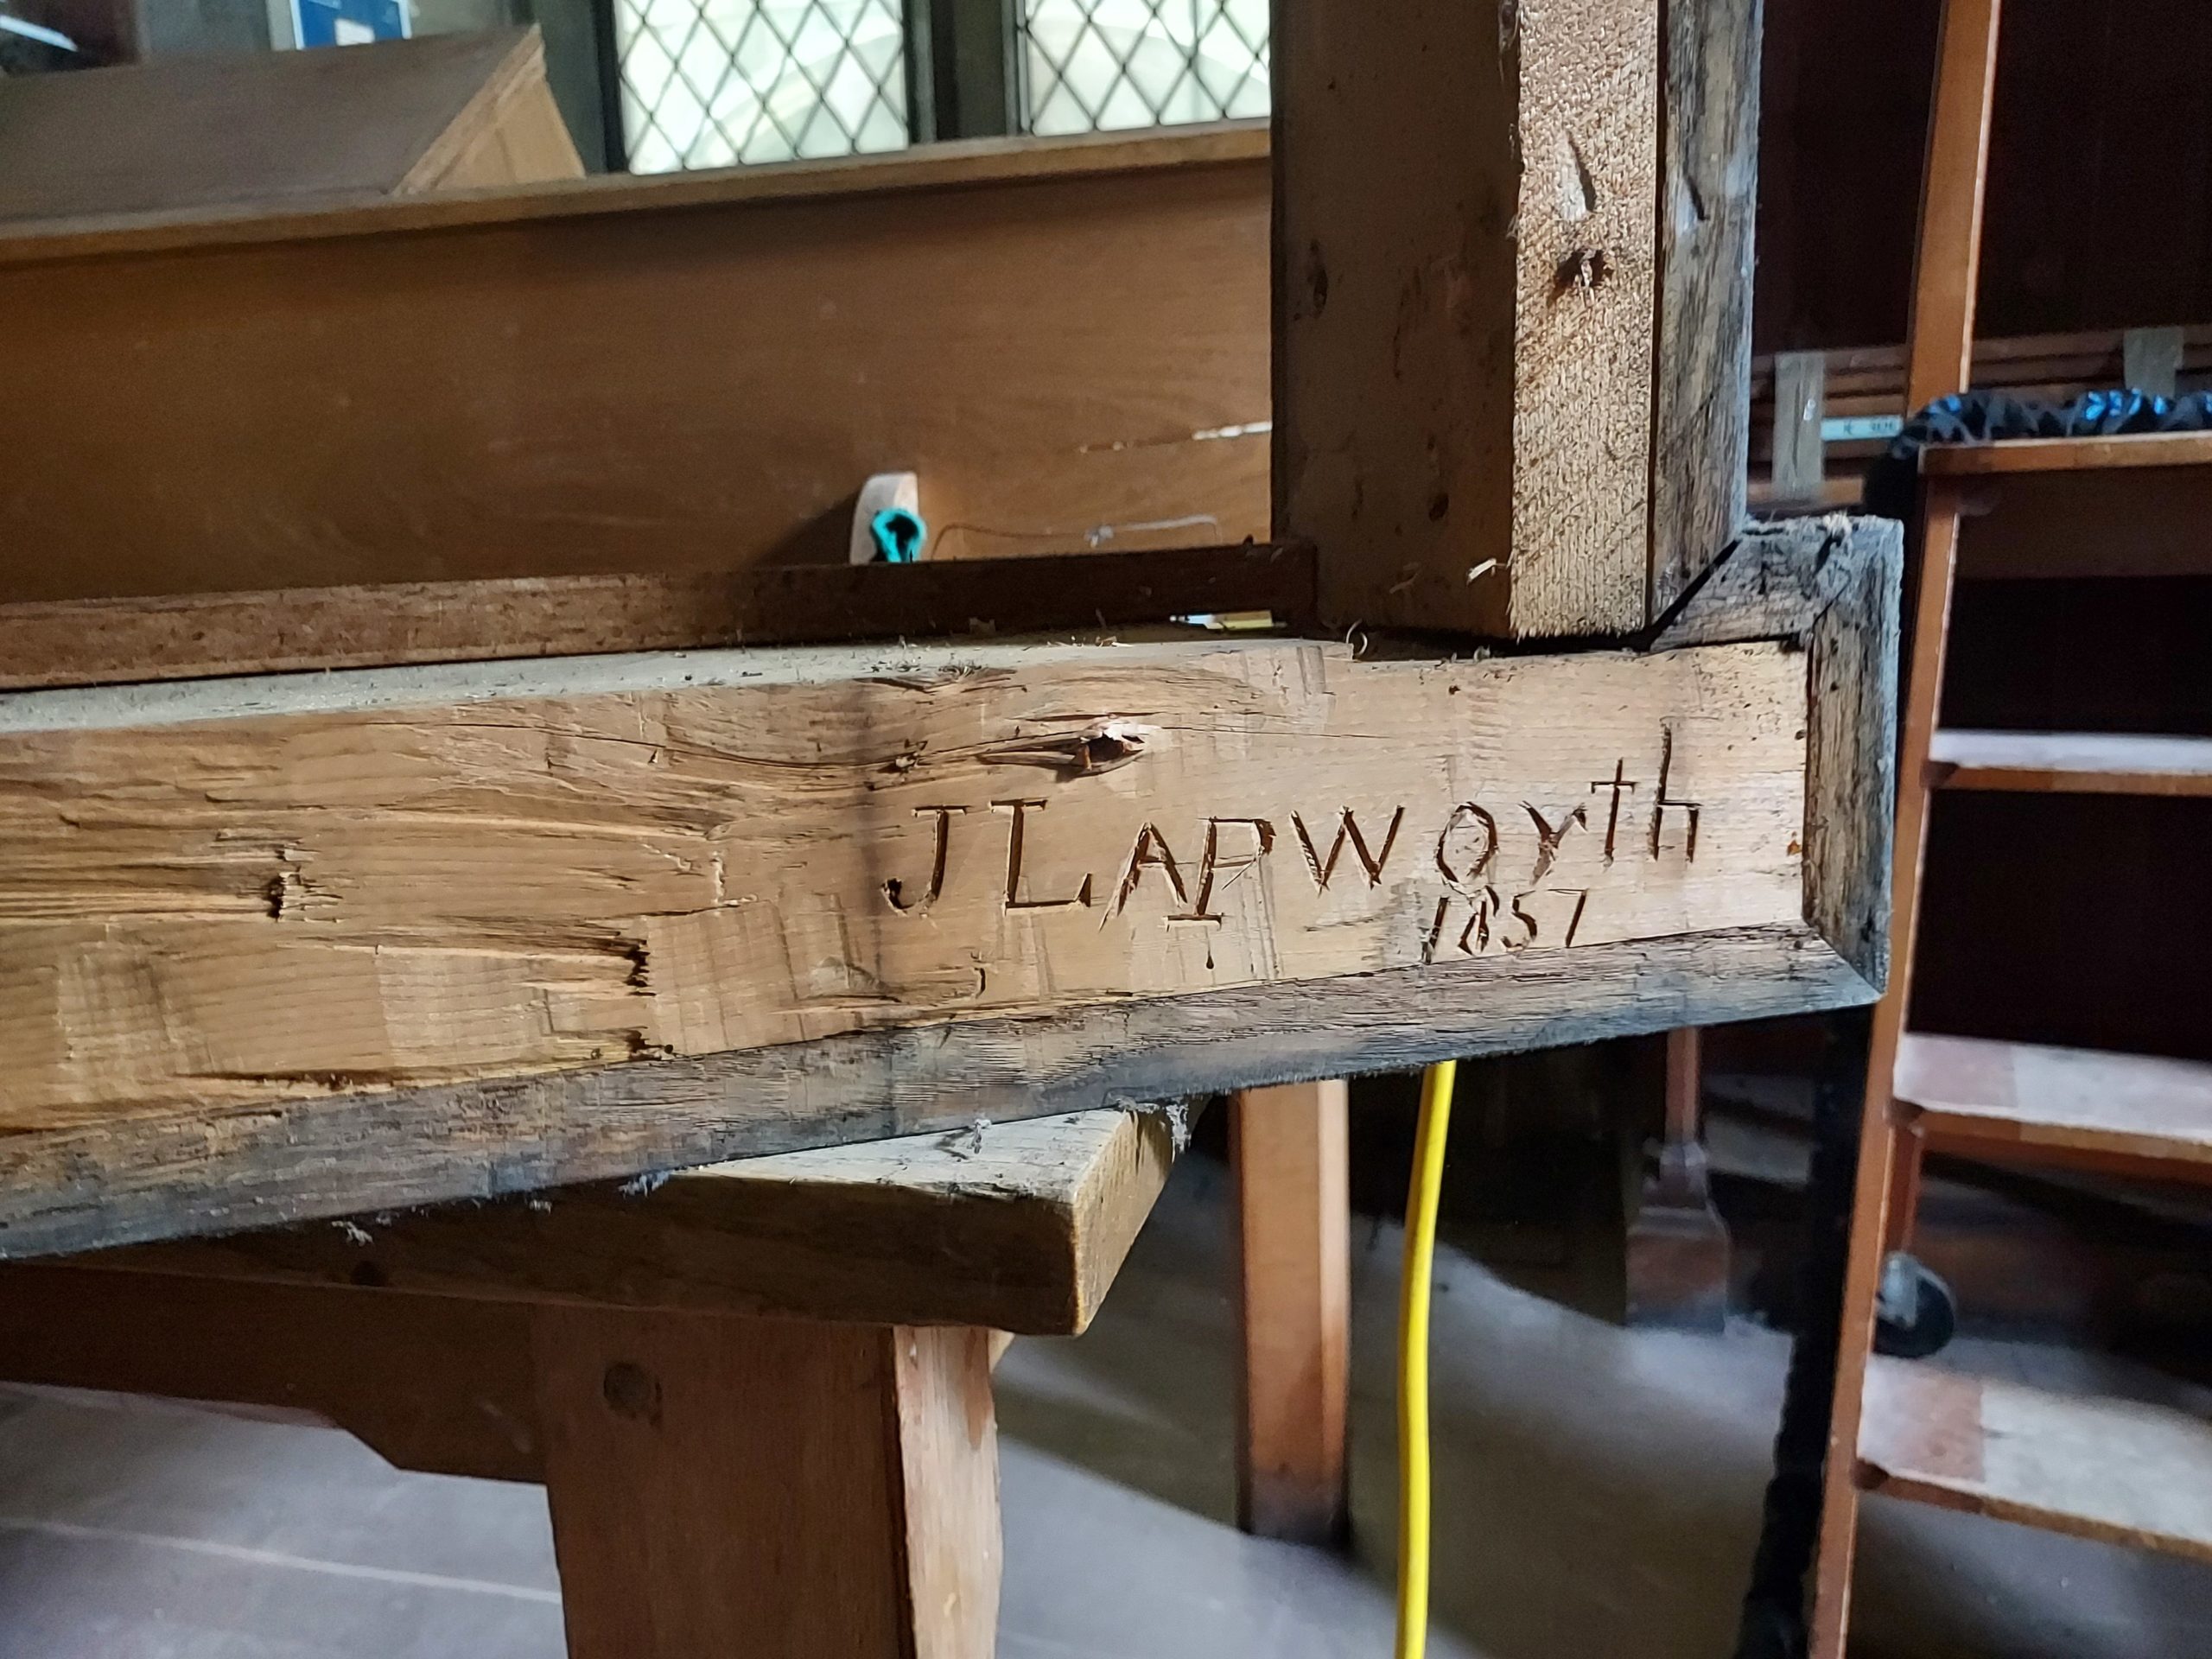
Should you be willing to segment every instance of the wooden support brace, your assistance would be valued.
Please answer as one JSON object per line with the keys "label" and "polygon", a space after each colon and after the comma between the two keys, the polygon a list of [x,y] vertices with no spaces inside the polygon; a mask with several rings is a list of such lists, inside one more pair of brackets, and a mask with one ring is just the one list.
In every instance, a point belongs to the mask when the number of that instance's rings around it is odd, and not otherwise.
{"label": "wooden support brace", "polygon": [[1826,355],[1817,352],[1784,353],[1776,358],[1772,479],[1773,497],[1777,502],[1794,503],[1818,502],[1825,484],[1824,437]]}
{"label": "wooden support brace", "polygon": [[1237,1506],[1240,1526],[1260,1535],[1307,1543],[1341,1543],[1348,1529],[1349,1174],[1346,1084],[1337,1080],[1243,1091],[1234,1100],[1230,1128],[1235,1174],[1240,1376]]}
{"label": "wooden support brace", "polygon": [[1730,1236],[1711,1198],[1706,1152],[1700,1141],[1700,1038],[1694,1027],[1670,1032],[1666,1038],[1665,1125],[1657,1171],[1643,1180],[1626,1241],[1627,1319],[1632,1325],[1664,1325],[1717,1332],[1726,1326],[1730,1274]]}
{"label": "wooden support brace", "polygon": [[675,1659],[757,1651],[803,1659],[988,1659],[993,1649],[1001,1558],[990,1331],[974,1327],[864,1325],[506,1300],[34,1265],[0,1275],[0,1375],[11,1382],[153,1394],[264,1408],[336,1423],[401,1467],[547,1484],[572,1659]]}
{"label": "wooden support brace", "polygon": [[979,1330],[839,1325],[547,1307],[532,1320],[538,1404],[570,1659],[698,1659],[701,1655],[760,1652],[804,1659],[987,1659],[994,1650],[1001,1566],[996,1447],[987,1333]]}

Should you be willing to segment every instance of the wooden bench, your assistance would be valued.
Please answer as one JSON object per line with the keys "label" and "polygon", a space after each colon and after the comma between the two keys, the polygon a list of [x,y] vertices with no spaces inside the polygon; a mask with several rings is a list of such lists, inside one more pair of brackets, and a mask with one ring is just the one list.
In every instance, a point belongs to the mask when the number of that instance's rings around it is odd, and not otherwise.
{"label": "wooden bench", "polygon": [[0,1268],[0,1378],[286,1409],[346,1427],[400,1467],[546,1484],[573,1659],[679,1659],[737,1651],[855,1659],[975,1659],[991,1651],[1001,1541],[990,1370],[996,1333],[1073,1334],[1089,1325],[1165,1180],[1179,1128],[1168,1115],[1106,1109],[732,1163],[644,1182]]}

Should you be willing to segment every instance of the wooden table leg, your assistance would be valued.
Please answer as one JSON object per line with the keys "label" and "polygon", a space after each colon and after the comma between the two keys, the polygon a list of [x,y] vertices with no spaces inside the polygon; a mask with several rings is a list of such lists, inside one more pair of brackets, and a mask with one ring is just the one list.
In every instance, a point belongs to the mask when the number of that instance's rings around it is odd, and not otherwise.
{"label": "wooden table leg", "polygon": [[1260,1535],[1306,1542],[1339,1542],[1348,1529],[1347,1404],[1349,1327],[1349,1198],[1346,1085],[1339,1080],[1243,1091],[1233,1101],[1230,1132],[1236,1181],[1240,1352],[1238,1516],[1241,1526]]}
{"label": "wooden table leg", "polygon": [[1671,1031],[1667,1038],[1665,1128],[1658,1170],[1643,1182],[1636,1215],[1627,1229],[1626,1315],[1629,1324],[1719,1332],[1725,1328],[1731,1273],[1731,1236],[1711,1198],[1706,1152],[1699,1139],[1701,1114],[1700,1043],[1695,1027]]}
{"label": "wooden table leg", "polygon": [[549,1490],[571,1659],[716,1659],[750,1653],[800,1659],[988,1659],[994,1650],[1001,1565],[996,1443],[986,1331],[852,1325],[547,1306],[533,1314],[533,1347]]}

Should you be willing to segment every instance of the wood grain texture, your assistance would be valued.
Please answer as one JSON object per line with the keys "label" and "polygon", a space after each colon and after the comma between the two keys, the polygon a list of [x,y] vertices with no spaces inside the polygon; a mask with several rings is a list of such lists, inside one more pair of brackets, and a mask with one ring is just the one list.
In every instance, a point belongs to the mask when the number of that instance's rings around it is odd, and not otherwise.
{"label": "wood grain texture", "polygon": [[544,1307],[533,1319],[547,1484],[573,1659],[691,1659],[702,1654],[760,1650],[804,1659],[989,1659],[996,1617],[999,1560],[995,1433],[983,1333]]}
{"label": "wood grain texture", "polygon": [[646,1192],[634,1183],[563,1190],[543,1198],[356,1217],[342,1227],[317,1224],[80,1256],[83,1270],[416,1292],[478,1300],[567,1302],[918,1325],[964,1325],[1027,1334],[1075,1335],[1093,1318],[1173,1165],[1173,1138],[1165,1115],[1107,1109],[931,1135],[753,1158],[677,1173]]}
{"label": "wood grain texture", "polygon": [[1884,537],[1901,541],[1901,528],[1885,522],[1834,513],[1820,518],[1781,520],[1749,525],[1669,614],[1661,620],[1652,636],[1655,648],[1662,650],[1755,639],[1808,640],[1820,619],[1849,592],[1862,573],[1865,552],[1856,550],[1863,537],[1870,548]]}
{"label": "wood grain texture", "polygon": [[2191,465],[2066,473],[2013,473],[1971,486],[1977,514],[1961,526],[1958,572],[1963,580],[2212,576],[2212,548],[2202,531],[2212,505],[2212,467]]}
{"label": "wood grain texture", "polygon": [[1752,269],[1758,187],[1763,0],[1667,0],[1663,15],[1664,95],[1650,560],[1650,612],[1661,615],[1727,546],[1745,518],[1750,433]]}
{"label": "wood grain texture", "polygon": [[0,250],[0,302],[17,321],[0,435],[13,459],[0,534],[41,556],[10,562],[0,597],[46,600],[486,577],[721,571],[750,565],[842,563],[853,494],[873,472],[917,471],[937,558],[1221,543],[1267,535],[1268,402],[1264,135],[1200,136],[752,180],[623,181],[295,215],[276,223],[20,238]]}
{"label": "wood grain texture", "polygon": [[556,146],[543,143],[515,150],[504,169],[491,163],[502,127],[528,121],[531,88],[545,100],[543,45],[534,27],[374,43],[358,52],[288,52],[174,56],[64,76],[26,76],[0,79],[0,227],[16,232],[24,221],[126,213],[257,205],[268,208],[314,199],[370,199],[464,183],[519,183],[581,176],[581,167],[563,129]]}
{"label": "wood grain texture", "polygon": [[1820,498],[1825,484],[1825,356],[1818,353],[1780,353],[1776,359],[1771,466],[1773,495],[1780,500],[1813,500]]}
{"label": "wood grain texture", "polygon": [[1906,407],[1912,411],[1967,387],[1972,371],[1986,190],[2003,0],[1945,0],[1923,191],[1906,381]]}
{"label": "wood grain texture", "polygon": [[[1209,792],[1257,766],[1259,776],[1293,779],[1304,789],[1330,781],[1317,758],[1336,749],[1360,776],[1380,779],[1365,769],[1439,765],[1467,733],[1504,730],[1473,710],[1489,703],[1489,690],[1520,684],[1540,709],[1529,730],[1541,730],[1548,769],[1573,748],[1572,723],[1560,713],[1573,702],[1549,676],[1627,676],[1625,702],[1611,692],[1608,720],[1630,720],[1648,688],[1686,682],[1717,694],[1728,677],[1713,678],[1710,664],[1767,664],[1754,672],[1775,676],[1764,715],[1745,705],[1721,719],[1734,742],[1735,721],[1772,720],[1770,735],[1748,747],[1738,744],[1738,767],[1764,744],[1791,748],[1797,756],[1771,774],[1772,787],[1797,803],[1789,810],[1802,817],[1802,763],[1806,700],[1813,694],[1800,645],[1850,583],[1849,526],[1804,526],[1749,537],[1677,607],[1653,657],[1601,653],[1565,659],[1530,657],[1482,664],[1353,663],[1334,648],[1270,644],[1254,655],[1224,646],[1130,648],[1134,655],[1059,646],[1039,656],[1002,646],[866,658],[893,671],[861,673],[840,695],[859,699],[849,715],[875,699],[912,710],[967,706],[972,698],[1025,694],[1022,684],[1046,699],[1036,706],[1049,719],[1012,733],[1021,741],[1012,751],[969,732],[963,744],[917,750],[900,735],[884,751],[889,758],[927,756],[927,765],[871,768],[863,761],[853,777],[878,785],[864,792],[880,823],[885,796],[940,776],[940,766],[983,777],[995,766],[1014,767],[1023,785],[1061,799],[1068,788],[1111,799],[1104,818],[1025,811],[1025,890],[1032,900],[1075,898],[1081,874],[1095,879],[1090,914],[1106,909],[1129,867],[1143,865],[1122,922],[1131,938],[1148,916],[1154,938],[1147,961],[1183,976],[1179,995],[1128,1000],[1126,988],[1086,1004],[1056,981],[1058,1001],[1037,1014],[949,1006],[949,1025],[864,1029],[891,1014],[884,1001],[847,998],[818,1003],[802,1017],[797,1040],[695,1058],[571,1062],[576,1070],[434,1085],[381,1087],[364,1074],[297,1071],[287,1081],[264,1073],[229,1106],[199,1098],[149,1115],[120,1118],[105,1107],[0,1140],[0,1254],[21,1256],[527,1191],[802,1147],[963,1127],[978,1112],[997,1118],[1033,1116],[1115,1103],[1416,1065],[1455,1053],[1489,1052],[1861,1001],[1872,993],[1867,983],[1802,917],[1818,881],[1801,893],[1780,868],[1748,884],[1718,875],[1732,906],[1770,884],[1773,906],[1768,920],[1605,944],[1599,932],[1580,933],[1569,950],[1522,939],[1525,924],[1507,924],[1491,906],[1486,941],[1478,929],[1484,893],[1455,899],[1423,831],[1409,817],[1384,849],[1397,803],[1372,822],[1363,798],[1332,785],[1334,817],[1306,810],[1286,829],[1277,804],[1273,850],[1261,857],[1259,873],[1230,871],[1236,843],[1217,840],[1220,896],[1235,894],[1238,910],[1223,907],[1224,922],[1168,928],[1161,913],[1174,900],[1164,857],[1138,861],[1135,838],[1103,864],[1080,873],[1050,862],[1078,855],[1113,815],[1132,810],[1116,784],[1154,779],[1164,757],[1211,747],[1230,760],[1191,769]],[[642,824],[667,797],[671,772],[682,774],[705,753],[679,748],[683,765],[656,768],[651,745],[594,739],[580,724],[543,728],[546,747],[509,722],[485,724],[478,697],[503,685],[513,666],[401,671],[390,675],[315,681],[323,696],[353,696],[359,683],[439,686],[434,702],[452,720],[445,761],[416,750],[420,709],[394,720],[392,707],[356,709],[340,724],[364,741],[363,753],[416,753],[435,798],[439,766],[470,754],[519,757],[519,779],[538,778],[539,806],[559,809],[536,822],[554,849],[620,844],[623,836],[558,833],[558,825],[581,826],[589,819],[566,817],[589,796],[594,767],[613,764],[601,776],[614,823]],[[246,729],[270,724],[249,712],[274,687],[295,711],[274,724],[301,735],[333,716],[296,706],[297,687],[280,680],[103,692],[18,694],[4,705],[16,725],[45,726],[9,739],[67,755],[73,780],[78,766],[103,747],[144,741],[195,752],[211,736],[234,741]],[[270,875],[276,876],[279,912],[290,905],[296,927],[306,927],[312,893],[282,871],[246,868],[273,855],[258,836],[210,842],[221,856],[182,861],[130,858],[114,894],[160,895],[139,921],[157,930],[212,925],[225,935],[260,943],[316,938],[286,929],[269,912]],[[1532,875],[1542,842],[1530,804],[1562,838],[1546,883],[1562,881],[1572,860],[1599,859],[1599,893],[1606,879],[1618,882],[1636,868],[1624,848],[1639,839],[1648,849],[1656,779],[1625,767],[1569,780],[1586,816],[1573,833],[1558,830],[1575,804],[1548,795],[1506,803],[1491,815],[1499,824],[1501,874],[1521,859]],[[1346,925],[1309,935],[1309,945],[1327,957],[1322,970],[1334,976],[1287,985],[1205,988],[1231,982],[1254,959],[1228,954],[1249,919],[1243,909],[1258,893],[1284,899],[1271,924],[1295,918],[1301,904],[1344,904]],[[1672,789],[1662,819],[1661,881],[1630,884],[1662,910],[1708,877],[1689,875],[1688,813],[1694,798],[1707,868],[1739,832],[1723,829],[1721,797],[1706,788],[1693,798]],[[558,973],[524,981],[526,995],[573,1008],[654,1005],[672,982],[664,976],[650,995],[630,984],[628,956],[583,950],[560,958]],[[96,1028],[118,1037],[126,1050],[161,1027],[144,1011],[156,1005],[123,996],[86,1009],[99,1009],[99,1023],[72,1018],[75,1060],[54,1049],[56,1030],[65,1029],[38,1011],[55,1006],[60,982],[46,976],[39,1005],[25,996],[10,1005],[64,1069],[116,1052],[116,1042],[82,1040]],[[1086,734],[1101,713],[1149,722],[1160,740],[1135,759],[1106,772],[1062,776],[1040,761],[1069,760],[1074,752],[1034,743],[1039,734]],[[385,867],[395,891],[431,906],[465,905],[484,881],[532,868],[504,852],[491,854],[454,882],[423,882],[417,864],[395,852]],[[24,825],[44,823],[42,845],[67,843],[89,825],[127,839],[137,831],[99,815],[61,814],[39,787],[18,788],[9,798]],[[270,769],[261,765],[283,750],[249,745],[264,793],[250,806],[257,817],[281,798],[286,777],[313,792],[344,775],[354,763],[327,750],[310,766]],[[274,1003],[238,1001],[256,1043],[321,1039],[294,1038],[289,1027],[332,1031],[321,1003],[313,1019],[295,1022],[262,1017],[296,994],[289,969],[271,966]],[[925,921],[923,935],[970,915],[977,895],[966,885],[979,849],[961,820],[975,814],[946,815],[962,839],[957,857],[948,843],[947,875],[960,874],[959,893],[941,912],[884,918]],[[29,911],[10,924],[25,939],[53,925],[53,867],[35,863],[16,872]],[[1204,868],[1205,810],[1185,827],[1156,824],[1158,845],[1174,852],[1188,899]],[[926,892],[933,866],[935,814],[911,821],[893,810],[909,841],[919,825],[920,868],[879,871],[861,897],[885,902],[880,885],[894,876]],[[783,699],[794,664],[830,660],[822,653],[758,653],[745,658],[752,693]],[[1484,740],[1457,776],[1480,788],[1527,793],[1501,769],[1516,739]],[[1002,900],[1006,856],[1011,850],[1011,809],[993,815],[998,840],[982,840],[991,880],[982,885],[984,915]],[[1116,666],[1142,683],[1145,702],[1104,695],[1117,683],[1110,671],[1103,679],[1061,682],[1054,661]],[[194,808],[169,829],[194,821],[203,836],[248,809],[249,793]],[[357,850],[375,843],[388,826],[401,840],[425,820],[376,810],[356,821],[366,836]],[[1697,721],[1679,728],[1680,762],[1669,760],[1663,732],[1656,759],[1669,766],[1700,766]],[[504,836],[537,833],[510,802],[486,825],[495,844]],[[1412,960],[1404,967],[1382,966],[1408,947],[1397,925],[1360,910],[1366,901],[1412,923]],[[1380,746],[1351,735],[1369,727],[1363,716],[1404,702]],[[1071,961],[1110,962],[1111,950],[1095,919]],[[653,694],[711,703],[742,688],[696,685]],[[1320,728],[1283,723],[1281,711],[1327,709]],[[372,950],[336,952],[332,958],[377,963],[395,938],[379,939]],[[467,1019],[466,996],[429,994],[449,1017]],[[971,672],[916,677],[916,663],[964,665]],[[675,864],[639,866],[658,881],[689,880]],[[1187,691],[1203,709],[1186,729],[1174,700]],[[1055,853],[1041,837],[1072,823],[1078,831]],[[601,887],[652,910],[647,888]],[[613,671],[603,662],[560,665],[562,674]],[[1618,864],[1604,865],[1601,825],[1612,833]],[[1363,969],[1343,952],[1385,947]],[[1196,950],[1160,944],[1161,933],[1200,940]],[[1872,812],[1859,815],[1867,833],[1879,838],[1887,827]],[[238,964],[219,951],[205,958],[221,976]],[[692,667],[660,661],[655,671],[677,680]],[[183,725],[164,725],[149,710],[192,715]],[[843,1036],[817,1034],[823,1019],[848,1026]],[[1440,685],[1445,716],[1422,712]],[[512,988],[493,990],[491,1005],[511,1007]],[[1348,804],[1361,832],[1356,843],[1340,812]],[[1435,931],[1435,906],[1440,895],[1450,926]],[[512,965],[501,949],[470,959]],[[1530,921],[1564,933],[1539,906]],[[1044,913],[1045,925],[1086,908]],[[1458,816],[1457,829],[1465,835],[1481,821]],[[1435,931],[1434,961],[1419,961]],[[633,694],[604,684],[601,692],[620,699]],[[1077,720],[1076,709],[1096,702],[1090,720]],[[78,969],[103,957],[72,955]],[[1599,912],[1586,906],[1585,927],[1595,927]],[[1463,879],[1465,855],[1456,855],[1452,871]],[[92,718],[82,730],[50,729]],[[1345,734],[1343,743],[1325,741],[1325,729]],[[217,1086],[240,1090],[237,1073]],[[1786,842],[1790,831],[1781,821],[1774,833]],[[1366,865],[1376,862],[1378,882],[1370,884]],[[1271,960],[1267,971],[1284,970],[1284,960]],[[1304,841],[1314,842],[1314,859],[1306,859]]]}
{"label": "wood grain texture", "polygon": [[1809,655],[1806,915],[1821,934],[1875,988],[1888,982],[1892,881],[1891,828],[1897,801],[1897,685],[1903,556],[1903,527],[1892,521],[1834,516],[1751,526],[1706,574],[1656,633],[1659,646],[1676,648],[1713,639],[1774,639],[1800,643]]}
{"label": "wood grain texture", "polygon": [[1891,832],[1897,801],[1897,674],[1904,545],[1902,526],[1890,521],[1862,519],[1851,522],[1848,542],[1830,560],[1842,568],[1843,587],[1811,630],[1808,803],[1805,842],[1807,917],[1872,988],[1885,987],[1891,971]]}
{"label": "wood grain texture", "polygon": [[1015,137],[938,143],[874,155],[651,175],[613,174],[467,195],[422,196],[348,206],[233,213],[209,209],[75,217],[14,227],[0,240],[0,265],[143,253],[271,245],[302,239],[378,238],[398,233],[540,224],[563,219],[628,216],[635,213],[815,201],[1134,175],[1154,176],[1264,162],[1269,151],[1266,122],[1251,120],[1049,138]]}
{"label": "wood grain texture", "polygon": [[1427,0],[1378,29],[1364,7],[1334,0],[1286,10],[1275,35],[1276,365],[1275,525],[1320,547],[1325,619],[1524,637],[1626,632],[1647,616],[1661,106],[1657,0],[1551,0],[1511,7]]}
{"label": "wood grain texture", "polygon": [[1931,1144],[2061,1160],[2075,1152],[2135,1161],[2140,1173],[2164,1178],[2212,1177],[2212,1065],[2154,1057],[1910,1033],[1900,1044],[1893,1093],[1898,1101],[1917,1109]]}
{"label": "wood grain texture", "polygon": [[1349,1528],[1350,1198],[1348,1090],[1341,1079],[1240,1092],[1231,1102],[1230,1137],[1235,1175],[1240,1376],[1237,1448],[1238,1524],[1260,1536],[1313,1544],[1339,1544]]}
{"label": "wood grain texture", "polygon": [[2212,797],[2212,738],[2143,735],[2113,733],[2047,733],[1949,729],[1932,734],[1929,784],[1936,788],[2018,792]]}
{"label": "wood grain texture", "polygon": [[2212,1563],[2212,1424],[2186,1411],[2118,1400],[2064,1395],[1917,1363],[1876,1357],[1868,1369],[1866,1419],[1859,1444],[1859,1478],[1867,1491]]}
{"label": "wood grain texture", "polygon": [[1312,980],[1479,955],[1516,956],[1794,920],[1804,908],[1805,659],[1776,644],[1451,663],[1361,662],[1341,645],[1277,644],[800,649],[599,658],[10,695],[0,700],[0,1016],[9,1083],[0,1122],[17,1131],[798,1041],[876,1026],[1058,1012],[1093,1001]]}
{"label": "wood grain texture", "polygon": [[[1920,576],[1915,594],[1908,688],[1898,722],[1893,841],[1885,849],[1890,865],[1886,948],[1890,969],[1872,1019],[1848,1241],[1835,1381],[1823,1476],[1822,1516],[1813,1576],[1812,1651],[1817,1659],[1845,1659],[1858,1520],[1858,1489],[1852,1477],[1853,1449],[1859,1443],[1866,1369],[1872,1356],[1883,1265],[1892,1249],[1903,1248],[1915,1203],[1920,1141],[1899,1132],[1889,1091],[1911,995],[1915,936],[1927,838],[1929,793],[1923,784],[1931,736],[1938,723],[1961,513],[1959,486],[1952,480],[1934,480],[1923,493]],[[1983,0],[1957,0],[1970,10]]]}
{"label": "wood grain texture", "polygon": [[1313,615],[1315,568],[1310,547],[1265,545],[886,565],[774,567],[709,574],[587,575],[0,604],[0,690],[118,683],[315,670],[757,645],[1000,634],[1162,621],[1179,615],[1264,611],[1293,627]]}
{"label": "wood grain texture", "polygon": [[584,166],[546,78],[543,42],[534,24],[529,31],[528,49],[512,55],[499,73],[487,79],[459,116],[425,150],[401,182],[397,194],[488,189],[584,177]]}
{"label": "wood grain texture", "polygon": [[1438,1058],[1502,1052],[1864,1003],[1872,988],[1802,922],[1507,959],[1490,957],[1313,982],[1109,1004],[1038,1019],[982,1020],[880,1031],[692,1060],[645,1061],[483,1083],[346,1095],[8,1136],[0,1141],[0,1257],[16,1258],[510,1193],[846,1141],[966,1128],[978,1113],[997,1121],[1322,1077],[1416,1067]]}
{"label": "wood grain texture", "polygon": [[1922,452],[1921,468],[1925,475],[1955,477],[2201,466],[2212,462],[2212,432],[2181,431],[2101,436],[2010,440],[1985,443],[1930,446]]}
{"label": "wood grain texture", "polygon": [[0,1270],[0,1376],[10,1382],[110,1391],[265,1408],[307,1416],[345,1428],[397,1466],[436,1473],[525,1481],[541,1478],[541,1447],[531,1364],[528,1307],[314,1286],[241,1285],[161,1274],[95,1271],[68,1266],[14,1263]]}

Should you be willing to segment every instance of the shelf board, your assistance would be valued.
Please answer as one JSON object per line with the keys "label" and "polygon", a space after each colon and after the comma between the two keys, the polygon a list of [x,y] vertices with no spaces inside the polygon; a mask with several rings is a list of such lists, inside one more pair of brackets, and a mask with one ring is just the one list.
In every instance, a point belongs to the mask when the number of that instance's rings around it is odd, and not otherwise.
{"label": "shelf board", "polygon": [[2212,739],[2163,735],[1945,730],[1934,734],[1926,779],[1932,788],[2000,791],[2212,798]]}
{"label": "shelf board", "polygon": [[2212,1065],[2168,1058],[1910,1033],[1901,1040],[1893,1083],[1893,1098],[1917,1109],[1930,1143],[2063,1160],[2073,1154],[2166,1166],[2153,1173],[2177,1179],[2212,1179]]}
{"label": "shelf board", "polygon": [[2186,1412],[2101,1397],[2073,1396],[1954,1372],[1932,1364],[1873,1357],[1867,1370],[1859,1451],[1859,1482],[1863,1490],[2212,1563],[2212,1424]]}
{"label": "shelf board", "polygon": [[2004,440],[1992,442],[1929,445],[1921,452],[1921,471],[1926,476],[1975,476],[2195,466],[2212,463],[2212,432],[2187,431],[2066,438]]}

